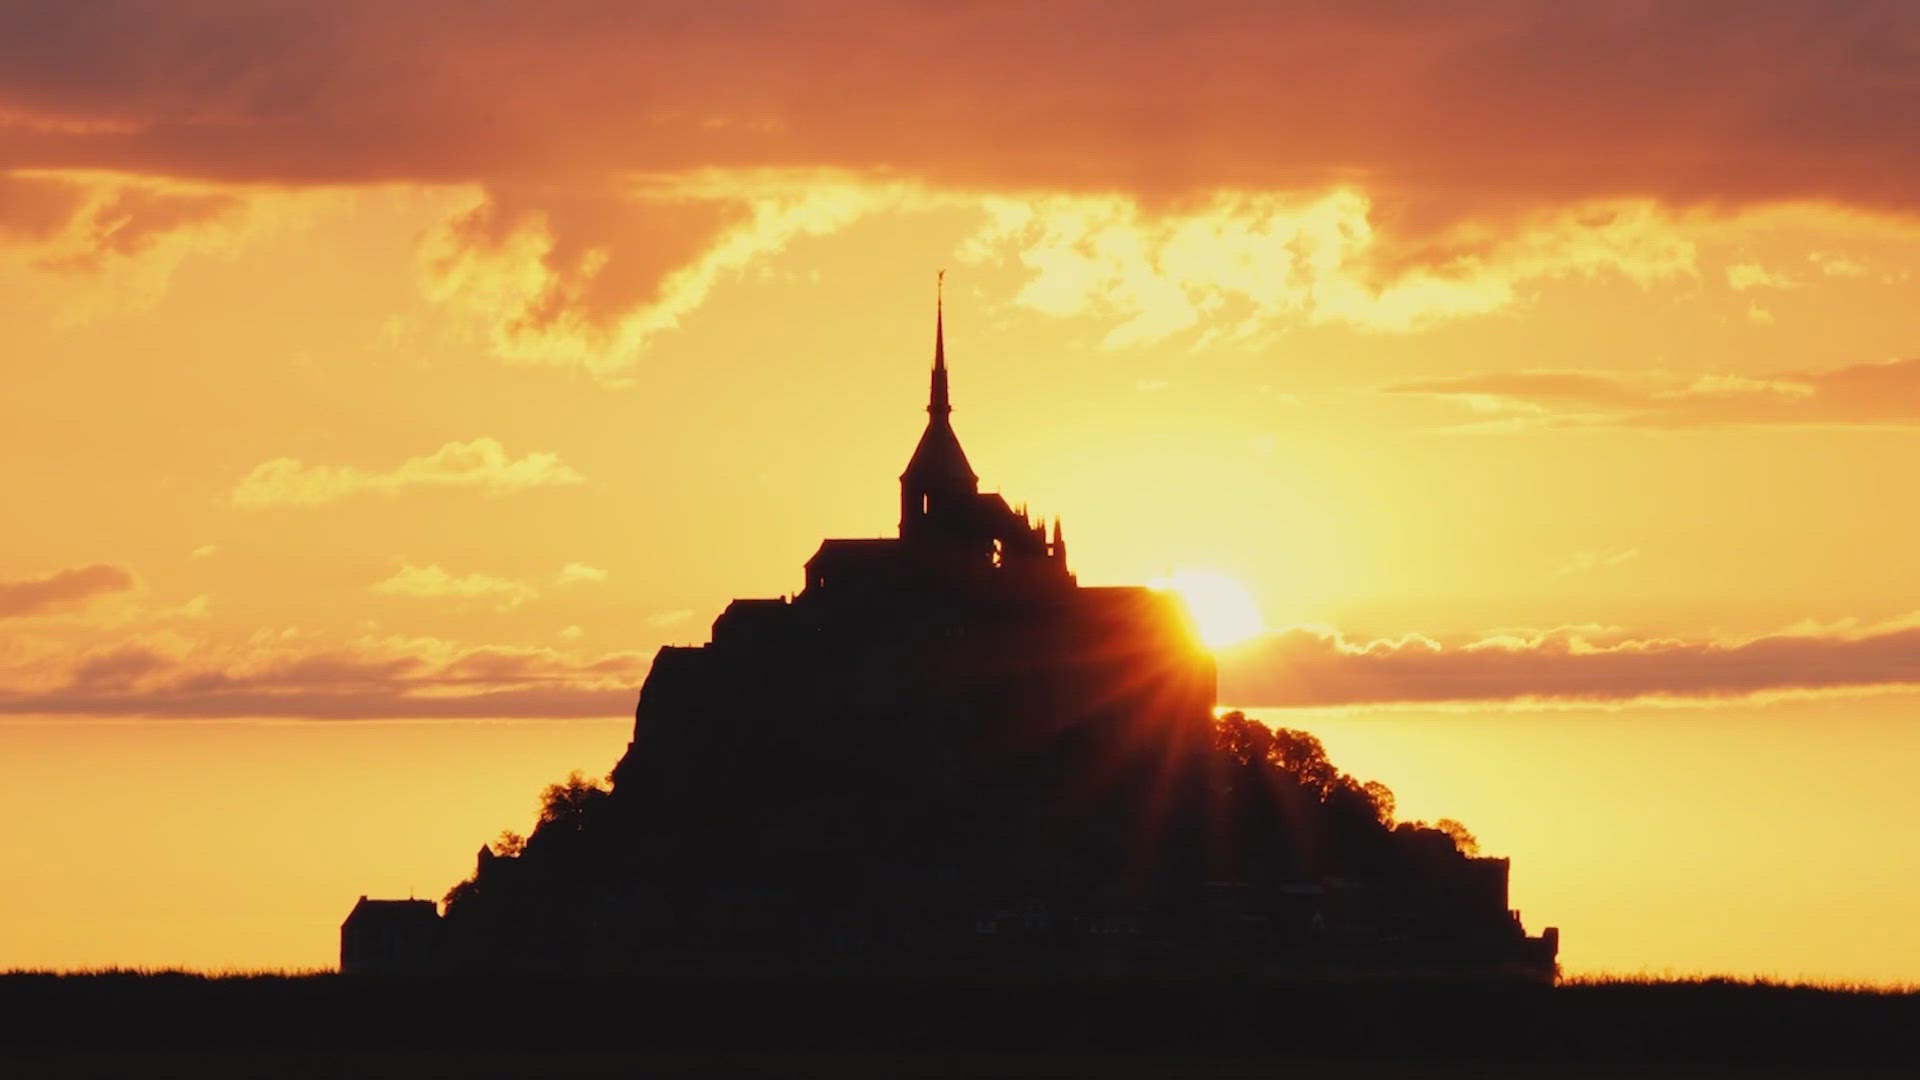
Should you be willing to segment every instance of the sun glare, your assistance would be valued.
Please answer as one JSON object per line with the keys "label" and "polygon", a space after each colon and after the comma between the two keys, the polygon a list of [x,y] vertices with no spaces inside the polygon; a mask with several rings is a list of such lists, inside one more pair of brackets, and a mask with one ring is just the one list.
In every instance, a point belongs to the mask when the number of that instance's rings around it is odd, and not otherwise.
{"label": "sun glare", "polygon": [[1249,593],[1239,582],[1224,573],[1207,570],[1176,570],[1167,577],[1153,581],[1153,587],[1174,591],[1180,597],[1194,621],[1199,637],[1209,649],[1220,649],[1241,643],[1259,634],[1263,629],[1262,618]]}

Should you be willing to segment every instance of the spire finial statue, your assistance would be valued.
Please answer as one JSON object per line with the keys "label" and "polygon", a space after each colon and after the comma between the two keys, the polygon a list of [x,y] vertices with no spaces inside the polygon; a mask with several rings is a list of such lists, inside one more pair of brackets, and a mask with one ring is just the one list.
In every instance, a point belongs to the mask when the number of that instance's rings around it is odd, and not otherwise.
{"label": "spire finial statue", "polygon": [[937,272],[936,281],[936,345],[930,399],[928,411],[934,418],[942,420],[951,413],[948,391],[947,371],[944,360],[943,295],[944,269]]}

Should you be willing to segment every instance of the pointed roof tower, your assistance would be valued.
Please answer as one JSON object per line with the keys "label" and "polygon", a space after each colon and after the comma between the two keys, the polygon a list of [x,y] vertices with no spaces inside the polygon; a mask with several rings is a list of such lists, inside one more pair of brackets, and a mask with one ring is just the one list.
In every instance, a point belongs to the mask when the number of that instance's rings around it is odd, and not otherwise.
{"label": "pointed roof tower", "polygon": [[948,376],[944,355],[943,302],[942,291],[944,270],[937,277],[935,352],[928,407],[928,423],[901,478],[903,485],[923,493],[936,491],[949,492],[960,490],[970,494],[977,491],[978,478],[971,468],[950,423],[951,406],[949,397]]}
{"label": "pointed roof tower", "polygon": [[944,418],[951,413],[948,384],[948,375],[944,355],[943,310],[943,289],[944,269],[936,274],[936,340],[928,411],[930,415]]}

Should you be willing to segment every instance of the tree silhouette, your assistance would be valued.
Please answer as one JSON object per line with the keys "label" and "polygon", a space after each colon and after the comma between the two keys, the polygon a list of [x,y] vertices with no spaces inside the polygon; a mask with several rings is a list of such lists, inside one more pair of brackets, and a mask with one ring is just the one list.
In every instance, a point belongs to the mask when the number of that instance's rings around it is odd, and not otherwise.
{"label": "tree silhouette", "polygon": [[1277,727],[1272,733],[1272,743],[1269,752],[1275,764],[1303,784],[1324,794],[1333,790],[1343,776],[1327,758],[1323,745],[1318,738],[1307,732]]}
{"label": "tree silhouette", "polygon": [[[589,779],[576,769],[562,782],[549,785],[542,794],[542,804],[537,828],[579,831],[585,829],[595,808],[610,796],[610,791],[598,781]],[[511,833],[503,834],[503,839]]]}
{"label": "tree silhouette", "polygon": [[1236,709],[1221,715],[1215,722],[1216,748],[1241,765],[1251,765],[1269,760],[1274,742],[1274,732]]}
{"label": "tree silhouette", "polygon": [[1393,792],[1385,784],[1375,780],[1365,782],[1362,789],[1375,807],[1377,819],[1382,825],[1391,828],[1393,824],[1396,802]]}
{"label": "tree silhouette", "polygon": [[1480,850],[1478,841],[1463,823],[1451,818],[1440,818],[1432,825],[1434,829],[1447,835],[1453,840],[1455,847],[1463,856],[1477,856]]}

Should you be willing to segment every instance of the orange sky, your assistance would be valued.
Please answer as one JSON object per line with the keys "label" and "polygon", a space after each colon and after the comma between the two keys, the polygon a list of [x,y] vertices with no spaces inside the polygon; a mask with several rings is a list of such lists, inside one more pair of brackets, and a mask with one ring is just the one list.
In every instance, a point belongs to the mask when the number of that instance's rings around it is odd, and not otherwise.
{"label": "orange sky", "polygon": [[[238,3],[0,6],[0,346],[7,382],[0,591],[0,783],[14,827],[0,859],[34,867],[35,899],[0,896],[0,964],[322,964],[333,921],[359,891],[440,894],[493,832],[526,825],[538,786],[570,769],[605,770],[653,649],[698,640],[729,597],[789,593],[819,538],[891,531],[895,477],[921,424],[934,268],[945,266],[956,426],[987,486],[1063,518],[1082,582],[1141,582],[1181,567],[1224,571],[1247,585],[1274,632],[1223,657],[1223,698],[1323,734],[1342,767],[1392,784],[1415,816],[1458,816],[1506,855],[1530,925],[1560,924],[1570,965],[1920,978],[1913,942],[1856,956],[1857,927],[1920,902],[1920,869],[1865,841],[1920,826],[1920,799],[1895,782],[1799,790],[1787,778],[1909,762],[1920,733],[1920,504],[1905,495],[1920,415],[1913,295],[1920,259],[1920,16],[1902,4],[1469,5],[1389,12],[1350,5],[702,6],[664,14],[604,5],[336,4],[266,8]],[[245,887],[210,868],[249,828],[325,847],[328,876],[288,868]],[[1668,770],[1613,830],[1594,823],[1610,783],[1590,744],[1627,739]],[[1709,950],[1655,931],[1683,878],[1693,897],[1782,896],[1725,912]],[[80,902],[130,878],[163,904],[149,919]],[[84,819],[47,812],[79,780],[99,789]],[[1595,858],[1648,870],[1581,877]],[[1679,764],[1715,780],[1710,808]],[[1878,898],[1844,908],[1836,879]]]}

